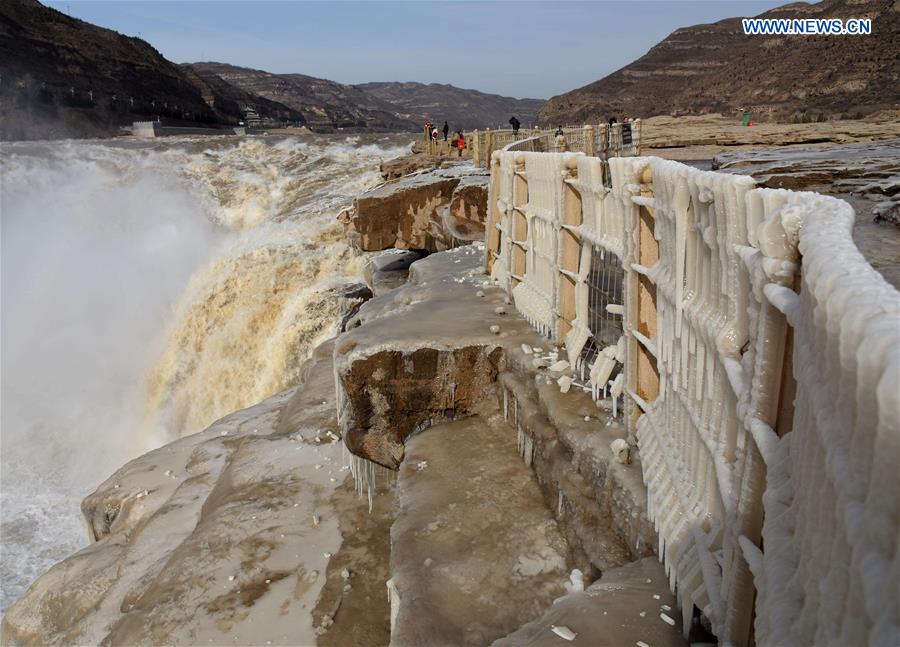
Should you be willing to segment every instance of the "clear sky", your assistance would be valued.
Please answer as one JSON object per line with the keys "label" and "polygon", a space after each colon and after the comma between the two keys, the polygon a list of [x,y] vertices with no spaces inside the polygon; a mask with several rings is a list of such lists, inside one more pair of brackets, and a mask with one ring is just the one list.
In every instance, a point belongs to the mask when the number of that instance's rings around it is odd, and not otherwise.
{"label": "clear sky", "polygon": [[280,73],[296,72],[346,83],[373,81],[412,81],[445,83],[516,97],[547,98],[597,80],[643,55],[653,45],[679,27],[711,22],[734,16],[752,16],[784,3],[788,0],[628,0],[593,2],[353,2],[247,1],[45,0],[46,4],[83,20],[145,39],[173,62],[218,61]]}

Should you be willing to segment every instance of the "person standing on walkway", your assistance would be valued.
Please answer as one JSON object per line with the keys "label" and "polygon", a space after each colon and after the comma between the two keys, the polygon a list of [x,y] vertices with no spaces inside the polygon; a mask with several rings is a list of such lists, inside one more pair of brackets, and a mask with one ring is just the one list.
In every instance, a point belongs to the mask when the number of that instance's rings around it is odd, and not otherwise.
{"label": "person standing on walkway", "polygon": [[466,148],[466,144],[464,136],[461,131],[456,131],[456,146],[458,149],[458,157],[461,157],[465,148]]}
{"label": "person standing on walkway", "polygon": [[448,123],[446,120],[444,124],[442,130],[444,138],[444,141],[447,141],[448,139],[449,128]]}
{"label": "person standing on walkway", "polygon": [[520,121],[513,115],[509,121],[510,126],[511,125],[513,130],[514,136],[517,136],[520,126]]}

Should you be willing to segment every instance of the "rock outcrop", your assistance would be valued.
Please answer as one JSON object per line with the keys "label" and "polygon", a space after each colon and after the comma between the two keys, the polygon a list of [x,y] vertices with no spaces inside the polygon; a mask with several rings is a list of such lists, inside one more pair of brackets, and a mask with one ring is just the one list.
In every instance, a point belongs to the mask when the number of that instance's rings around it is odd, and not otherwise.
{"label": "rock outcrop", "polygon": [[429,155],[419,150],[413,150],[411,154],[388,160],[383,161],[380,166],[380,171],[383,179],[387,180],[396,179],[423,170],[430,170],[450,166],[457,164],[451,159],[433,155]]}
{"label": "rock outcrop", "polygon": [[430,252],[446,250],[461,242],[483,239],[486,213],[489,172],[467,163],[463,163],[446,168],[416,173],[385,183],[360,195],[354,202],[354,209],[339,216],[354,246],[363,251],[379,251],[391,248],[424,250]]}
{"label": "rock outcrop", "polygon": [[590,575],[653,554],[657,539],[645,513],[646,495],[637,454],[628,466],[617,461],[609,445],[626,436],[624,429],[579,389],[562,394],[550,369],[535,367],[535,356],[521,347],[552,349],[505,300],[505,295],[482,275],[483,245],[472,245],[429,256],[413,264],[408,285],[368,301],[335,344],[335,363],[341,431],[348,447],[355,455],[394,469],[403,463],[408,439],[430,427],[498,408],[516,436],[521,456],[535,472],[547,505],[553,510],[568,544],[567,561]]}

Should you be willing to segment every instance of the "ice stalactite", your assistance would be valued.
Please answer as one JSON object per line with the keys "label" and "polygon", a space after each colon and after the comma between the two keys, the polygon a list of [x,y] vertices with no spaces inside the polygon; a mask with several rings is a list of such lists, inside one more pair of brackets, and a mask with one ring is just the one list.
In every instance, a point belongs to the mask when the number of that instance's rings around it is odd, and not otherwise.
{"label": "ice stalactite", "polygon": [[357,456],[348,450],[345,445],[346,457],[350,459],[347,463],[354,481],[357,496],[366,496],[370,513],[373,509],[374,497],[377,490],[377,479],[380,473],[385,483],[389,483],[397,476],[394,471],[361,457]]}

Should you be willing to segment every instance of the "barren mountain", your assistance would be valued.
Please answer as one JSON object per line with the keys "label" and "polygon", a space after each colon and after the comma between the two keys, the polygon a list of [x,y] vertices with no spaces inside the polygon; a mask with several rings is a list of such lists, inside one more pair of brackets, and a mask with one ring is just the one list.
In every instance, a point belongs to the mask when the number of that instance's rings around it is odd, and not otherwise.
{"label": "barren mountain", "polygon": [[476,128],[495,127],[506,123],[513,114],[524,124],[529,125],[534,122],[543,99],[518,99],[461,88],[445,84],[427,84],[412,82],[373,82],[355,86],[392,105],[404,115],[420,123],[427,119],[440,124],[445,119],[453,129],[471,130]]}
{"label": "barren mountain", "polygon": [[539,122],[550,125],[560,122],[595,122],[609,117],[720,113],[734,115],[739,108],[751,109],[755,119],[812,120],[860,116],[882,109],[897,108],[900,101],[900,2],[893,0],[826,0],[816,4],[792,3],[761,14],[760,18],[825,18],[872,17],[872,34],[863,36],[744,36],[740,17],[678,29],[636,61],[595,83],[550,99],[540,110]]}
{"label": "barren mountain", "polygon": [[314,127],[363,128],[390,130],[410,130],[418,128],[418,122],[409,120],[396,114],[394,106],[356,87],[300,74],[277,74],[215,62],[199,62],[188,65],[198,74],[205,78],[214,75],[243,90],[283,104],[302,113],[309,125]]}
{"label": "barren mountain", "polygon": [[263,116],[302,120],[301,115],[280,104],[253,97],[224,83],[205,81],[167,60],[147,42],[73,18],[33,0],[0,0],[0,110],[4,116],[0,123],[0,139],[20,139],[107,135],[116,133],[119,126],[158,117],[169,123],[229,124],[238,122],[243,102],[251,102]]}

